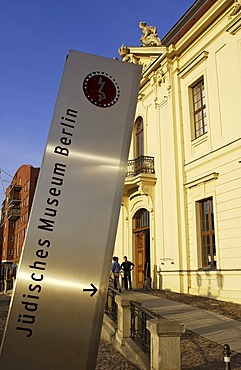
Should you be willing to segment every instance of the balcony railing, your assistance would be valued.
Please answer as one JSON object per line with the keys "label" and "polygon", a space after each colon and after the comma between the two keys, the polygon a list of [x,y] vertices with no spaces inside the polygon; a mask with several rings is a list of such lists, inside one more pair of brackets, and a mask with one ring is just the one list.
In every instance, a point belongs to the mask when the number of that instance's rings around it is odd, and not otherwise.
{"label": "balcony railing", "polygon": [[7,213],[7,218],[12,221],[16,221],[20,216],[20,208],[12,208],[8,210]]}
{"label": "balcony railing", "polygon": [[132,160],[128,160],[127,170],[126,177],[133,177],[140,174],[153,174],[155,173],[154,166],[154,157],[146,156],[141,156],[137,158]]}
{"label": "balcony railing", "polygon": [[11,188],[10,192],[9,203],[10,204],[16,204],[20,202],[21,201],[20,197],[20,193],[21,187],[20,185],[13,185]]}
{"label": "balcony railing", "polygon": [[21,202],[20,195],[20,193],[18,192],[11,192],[10,195],[9,201],[9,205],[12,204],[17,204]]}
{"label": "balcony railing", "polygon": [[5,212],[2,208],[1,212],[0,225],[1,226],[3,226],[4,222]]}
{"label": "balcony railing", "polygon": [[15,192],[20,192],[21,188],[22,188],[21,185],[12,185],[10,192],[14,191]]}

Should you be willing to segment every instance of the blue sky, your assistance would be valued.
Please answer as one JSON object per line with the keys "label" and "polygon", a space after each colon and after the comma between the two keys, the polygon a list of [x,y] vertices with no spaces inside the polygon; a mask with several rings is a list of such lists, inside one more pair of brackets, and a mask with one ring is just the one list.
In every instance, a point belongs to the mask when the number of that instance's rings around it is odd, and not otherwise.
{"label": "blue sky", "polygon": [[40,167],[45,147],[66,56],[71,49],[112,58],[119,57],[118,48],[123,44],[130,46],[140,46],[141,31],[138,27],[140,20],[157,27],[158,36],[162,39],[171,28],[196,0],[154,0],[150,1],[138,0],[11,0],[1,1],[0,28],[0,43],[1,47],[0,70],[0,160],[1,177],[0,190],[0,201],[4,199],[3,187],[8,185],[11,177],[22,164],[30,164],[36,167]]}

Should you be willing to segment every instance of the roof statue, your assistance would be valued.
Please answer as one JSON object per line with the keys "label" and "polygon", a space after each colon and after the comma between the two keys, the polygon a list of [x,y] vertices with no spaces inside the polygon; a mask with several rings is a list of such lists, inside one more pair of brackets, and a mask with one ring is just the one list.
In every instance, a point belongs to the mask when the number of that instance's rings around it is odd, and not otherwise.
{"label": "roof statue", "polygon": [[142,36],[140,40],[142,44],[142,46],[158,46],[162,45],[160,38],[158,37],[157,30],[155,26],[147,26],[146,22],[140,22],[138,27],[142,29]]}
{"label": "roof statue", "polygon": [[129,48],[127,46],[123,45],[118,49],[118,50],[120,57],[121,55],[122,61],[131,63],[135,64],[139,64],[139,58],[132,53],[131,53]]}
{"label": "roof statue", "polygon": [[241,1],[239,0],[235,0],[234,3],[233,9],[232,10],[230,14],[230,18],[231,17],[237,14],[241,9]]}

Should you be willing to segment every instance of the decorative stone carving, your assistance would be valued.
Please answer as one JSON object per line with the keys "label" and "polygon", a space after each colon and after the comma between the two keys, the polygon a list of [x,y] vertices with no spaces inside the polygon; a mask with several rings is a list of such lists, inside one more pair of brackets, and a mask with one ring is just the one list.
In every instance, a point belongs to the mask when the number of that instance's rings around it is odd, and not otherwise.
{"label": "decorative stone carving", "polygon": [[157,30],[155,26],[147,26],[146,22],[140,22],[139,24],[139,28],[141,28],[142,32],[142,36],[140,40],[142,44],[142,46],[158,46],[162,45],[160,38],[158,37]]}
{"label": "decorative stone carving", "polygon": [[139,64],[139,62],[140,58],[136,56],[132,53],[130,53],[130,49],[127,46],[123,45],[118,49],[118,50],[120,57],[121,55],[122,61],[131,63],[135,64]]}
{"label": "decorative stone carving", "polygon": [[168,98],[170,98],[171,94],[171,87],[169,74],[170,70],[170,66],[167,64],[162,67],[161,67],[150,76],[150,85],[152,86],[154,95],[153,99],[155,103],[155,107],[157,108],[161,106],[165,103],[167,102]]}
{"label": "decorative stone carving", "polygon": [[230,14],[228,15],[231,17],[236,15],[241,9],[241,0],[234,0],[234,5],[232,10]]}
{"label": "decorative stone carving", "polygon": [[155,83],[159,86],[161,86],[162,83],[165,83],[165,74],[163,70],[164,69],[160,69],[157,71],[156,72],[154,76],[154,79]]}
{"label": "decorative stone carving", "polygon": [[149,187],[144,185],[140,185],[138,188],[138,189],[142,196],[143,195],[147,195],[149,190]]}
{"label": "decorative stone carving", "polygon": [[145,96],[145,94],[141,93],[139,93],[138,97],[138,101],[141,101]]}

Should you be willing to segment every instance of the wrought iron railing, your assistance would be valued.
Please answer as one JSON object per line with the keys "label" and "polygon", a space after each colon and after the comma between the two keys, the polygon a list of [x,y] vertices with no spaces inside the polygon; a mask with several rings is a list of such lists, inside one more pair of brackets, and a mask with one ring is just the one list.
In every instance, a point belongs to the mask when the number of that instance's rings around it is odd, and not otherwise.
{"label": "wrought iron railing", "polygon": [[127,170],[126,177],[132,177],[142,173],[149,174],[153,174],[155,173],[154,166],[154,157],[146,156],[141,156],[137,158],[132,160],[128,160]]}
{"label": "wrought iron railing", "polygon": [[118,307],[116,302],[115,301],[115,296],[118,294],[116,290],[115,290],[111,287],[109,287],[108,290],[106,302],[105,309],[105,313],[109,318],[110,316],[111,320],[117,324],[117,315]]}
{"label": "wrought iron railing", "polygon": [[154,319],[155,317],[148,311],[143,308],[137,303],[132,301],[131,304],[131,337],[133,340],[144,353],[150,357],[150,333],[146,326],[146,323],[148,319]]}

